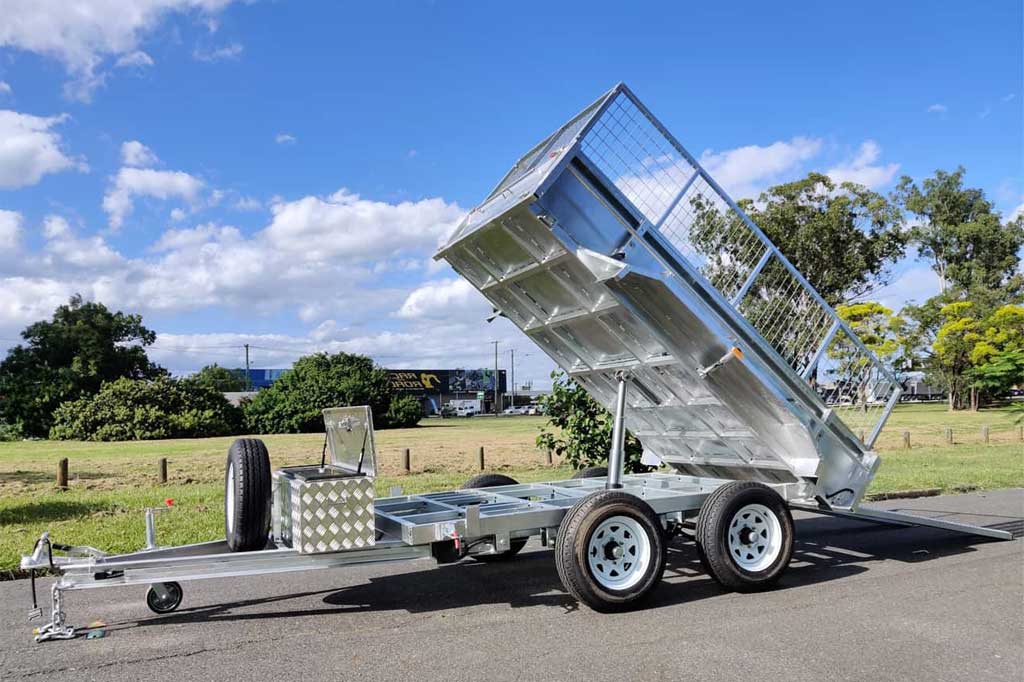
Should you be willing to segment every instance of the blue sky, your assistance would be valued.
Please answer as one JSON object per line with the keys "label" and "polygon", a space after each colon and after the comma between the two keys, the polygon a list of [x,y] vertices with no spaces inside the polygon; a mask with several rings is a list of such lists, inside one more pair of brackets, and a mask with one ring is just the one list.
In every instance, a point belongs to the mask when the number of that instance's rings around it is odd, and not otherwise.
{"label": "blue sky", "polygon": [[[543,383],[550,364],[504,321],[486,326],[483,300],[429,255],[464,212],[479,202],[519,155],[620,79],[625,81],[737,199],[815,169],[887,192],[904,173],[920,180],[938,168],[967,167],[969,184],[982,187],[1006,216],[1024,206],[1022,156],[1022,5],[1018,3],[859,2],[856,11],[836,3],[724,3],[718,8],[688,3],[528,3],[406,2],[363,3],[207,0],[78,0],[82,12],[69,12],[61,0],[0,0],[0,348],[16,342],[18,331],[76,291],[120,309],[138,311],[160,335],[152,356],[178,373],[212,362],[239,364],[243,342],[252,344],[255,366],[285,366],[298,355],[314,349],[364,351],[389,366],[476,366],[493,362],[488,340],[500,338],[520,351],[519,377]],[[932,295],[938,286],[924,263],[900,262],[896,282],[878,295],[891,305]]]}

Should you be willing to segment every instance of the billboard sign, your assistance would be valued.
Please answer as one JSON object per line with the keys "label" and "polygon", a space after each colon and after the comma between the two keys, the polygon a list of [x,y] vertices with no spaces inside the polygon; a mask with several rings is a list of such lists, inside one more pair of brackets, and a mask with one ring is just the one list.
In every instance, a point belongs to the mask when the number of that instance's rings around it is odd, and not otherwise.
{"label": "billboard sign", "polygon": [[[397,392],[419,394],[448,394],[494,392],[494,369],[404,369],[396,370],[388,369],[389,382],[393,390]],[[498,379],[498,392],[506,392],[506,372],[500,369]]]}

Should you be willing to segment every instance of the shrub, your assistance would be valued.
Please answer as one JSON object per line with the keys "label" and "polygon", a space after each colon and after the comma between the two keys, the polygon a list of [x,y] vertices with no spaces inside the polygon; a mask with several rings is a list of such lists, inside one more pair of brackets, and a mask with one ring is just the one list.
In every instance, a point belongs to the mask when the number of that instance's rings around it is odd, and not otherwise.
{"label": "shrub", "polygon": [[240,392],[246,389],[246,379],[244,370],[238,369],[229,369],[215,364],[205,366],[196,373],[184,380],[222,392]]}
{"label": "shrub", "polygon": [[240,433],[243,413],[227,401],[219,391],[187,381],[163,377],[152,381],[123,378],[104,384],[96,395],[61,404],[54,413],[54,424],[50,431],[50,438],[102,441],[139,440],[220,436]]}
{"label": "shrub", "polygon": [[[576,470],[606,464],[610,450],[613,421],[611,413],[597,402],[578,384],[567,378],[563,374],[555,372],[551,376],[554,381],[551,394],[540,399],[549,419],[536,440],[537,446],[566,459]],[[634,436],[627,432],[625,440],[624,467],[627,473],[647,472],[651,468],[641,464],[642,446]]]}
{"label": "shrub", "polygon": [[423,415],[423,410],[421,402],[412,396],[406,395],[398,395],[392,398],[390,405],[386,414],[387,425],[391,428],[407,428],[416,426]]}
{"label": "shrub", "polygon": [[387,428],[391,426],[389,409],[392,404],[392,394],[386,372],[374,366],[373,361],[368,357],[343,353],[332,354],[319,353],[300,358],[295,364],[269,387],[258,392],[245,406],[246,425],[250,431],[261,433],[292,433],[319,432],[323,430],[322,410],[331,406],[370,405],[376,428]]}
{"label": "shrub", "polygon": [[11,442],[23,439],[24,435],[20,424],[14,422],[13,424],[0,421],[0,442]]}

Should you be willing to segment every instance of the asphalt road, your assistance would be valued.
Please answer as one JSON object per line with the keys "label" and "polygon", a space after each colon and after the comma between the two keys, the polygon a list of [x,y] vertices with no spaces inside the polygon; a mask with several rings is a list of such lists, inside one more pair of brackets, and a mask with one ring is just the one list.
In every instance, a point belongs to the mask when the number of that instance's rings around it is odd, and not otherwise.
{"label": "asphalt road", "polygon": [[[429,561],[188,584],[180,612],[157,618],[145,608],[142,587],[68,593],[69,623],[80,626],[99,618],[110,623],[106,638],[34,644],[26,620],[28,582],[0,582],[0,680],[281,680],[588,680],[783,680],[787,682],[835,680],[1014,680],[1024,680],[1024,543],[991,541],[927,529],[895,529],[830,518],[799,516],[795,559],[778,589],[762,594],[727,594],[701,572],[691,542],[674,542],[665,581],[646,610],[606,616],[576,606],[561,589],[549,551],[528,548],[517,562],[498,566],[467,562],[435,568]],[[879,503],[886,508],[975,513],[960,520],[1024,531],[1024,490]]]}

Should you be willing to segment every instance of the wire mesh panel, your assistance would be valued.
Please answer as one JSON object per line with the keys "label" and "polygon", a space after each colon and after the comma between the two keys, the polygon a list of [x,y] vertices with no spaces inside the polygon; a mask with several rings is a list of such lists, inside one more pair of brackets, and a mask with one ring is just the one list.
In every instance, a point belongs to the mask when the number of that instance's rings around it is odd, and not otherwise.
{"label": "wire mesh panel", "polygon": [[626,94],[620,92],[596,121],[581,143],[582,151],[644,215],[648,222],[656,224],[697,169],[685,157],[652,123]]}
{"label": "wire mesh panel", "polygon": [[753,232],[740,216],[702,177],[698,177],[691,184],[661,225],[661,232],[689,262],[703,274],[728,300],[736,296],[768,249],[767,245]]}
{"label": "wire mesh panel", "polygon": [[[887,415],[888,399],[897,388],[890,375],[864,347],[845,334],[830,336],[839,319],[760,231],[756,229],[681,147],[624,88],[598,114],[580,141],[580,152],[632,203],[650,229],[656,229],[695,270],[736,309],[790,368],[808,380],[854,434],[875,428]],[[849,355],[858,359],[854,364],[821,361],[825,350],[844,354],[840,343],[850,346]],[[827,366],[841,375],[821,382],[816,365]],[[821,388],[826,384],[834,387],[834,396]]]}
{"label": "wire mesh panel", "polygon": [[865,353],[845,331],[841,330],[829,344],[812,377],[812,381],[823,400],[853,433],[869,446],[877,434],[873,433],[880,421],[885,417],[888,405],[898,387],[888,374],[883,370],[875,358]]}
{"label": "wire mesh panel", "polygon": [[752,282],[746,294],[738,304],[738,310],[789,365],[801,374],[813,359],[833,324],[833,316],[774,255]]}

